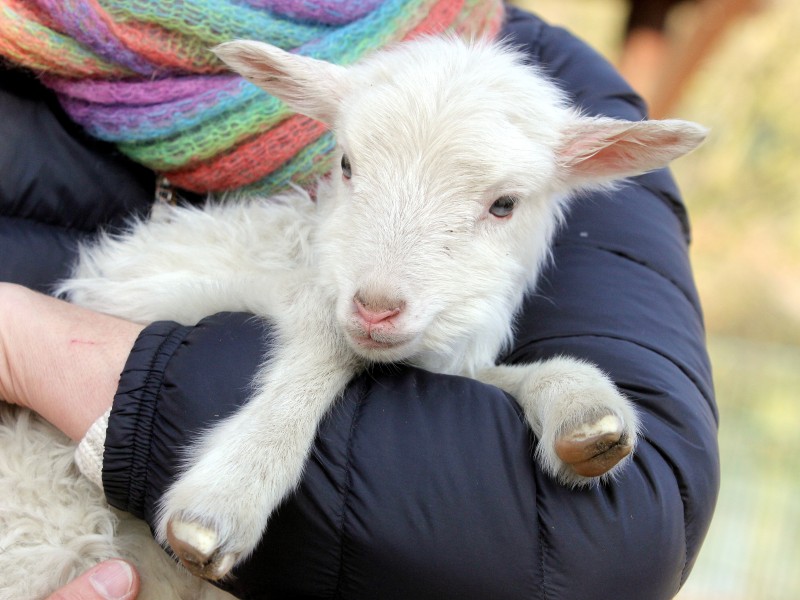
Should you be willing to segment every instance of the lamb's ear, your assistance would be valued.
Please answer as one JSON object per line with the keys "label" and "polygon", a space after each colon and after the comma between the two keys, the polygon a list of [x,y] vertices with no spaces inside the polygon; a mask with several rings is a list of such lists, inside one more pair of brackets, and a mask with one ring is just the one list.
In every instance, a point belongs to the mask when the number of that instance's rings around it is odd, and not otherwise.
{"label": "lamb's ear", "polygon": [[607,118],[576,117],[566,128],[561,146],[556,153],[564,177],[569,184],[577,186],[601,183],[642,173],[666,166],[671,161],[693,150],[705,139],[708,130],[692,122],[672,120],[631,122]]}
{"label": "lamb's ear", "polygon": [[344,90],[346,79],[346,69],[340,66],[312,58],[290,53],[268,44],[255,41],[234,41],[224,43],[213,48],[213,52],[230,67],[251,82],[284,101],[295,111],[328,124],[331,124],[338,110]]}

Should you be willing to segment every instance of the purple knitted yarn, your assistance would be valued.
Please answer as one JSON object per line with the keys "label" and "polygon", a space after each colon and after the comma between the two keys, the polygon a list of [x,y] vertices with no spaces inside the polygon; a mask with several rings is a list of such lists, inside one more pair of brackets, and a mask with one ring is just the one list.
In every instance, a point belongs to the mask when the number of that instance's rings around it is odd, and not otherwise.
{"label": "purple knitted yarn", "polygon": [[157,70],[156,66],[122,45],[113,33],[108,23],[101,18],[93,0],[32,0],[40,9],[49,13],[56,21],[65,33],[69,35],[82,44],[91,48],[99,56],[111,62],[125,67],[134,72],[145,75],[153,74]]}
{"label": "purple knitted yarn", "polygon": [[[130,143],[147,140],[156,135],[168,137],[221,115],[228,111],[232,102],[239,104],[255,98],[263,98],[265,94],[249,85],[241,78],[232,78],[222,84],[211,86],[194,82],[184,82],[184,96],[173,95],[173,90],[164,90],[164,86],[143,84],[136,89],[140,94],[139,103],[134,103],[130,97],[125,104],[111,102],[107,104],[97,102],[96,97],[87,100],[66,96],[61,97],[62,105],[74,120],[82,125],[96,137],[110,141],[125,139]],[[160,97],[155,95],[147,97],[148,88],[154,92],[168,91]],[[180,125],[176,124],[176,115],[180,116]],[[116,91],[112,91],[111,96],[118,95]],[[150,102],[141,102],[142,98]]]}
{"label": "purple knitted yarn", "polygon": [[186,98],[197,97],[208,91],[234,89],[240,85],[243,79],[237,74],[222,74],[218,75],[177,77],[169,79],[129,81],[121,82],[43,77],[44,83],[65,98],[94,102],[101,105],[118,105],[139,106],[154,105]]}
{"label": "purple knitted yarn", "polygon": [[259,8],[266,8],[277,14],[297,20],[339,25],[358,20],[371,12],[380,4],[382,0],[327,0],[311,1],[300,3],[289,0],[244,0],[247,4]]}

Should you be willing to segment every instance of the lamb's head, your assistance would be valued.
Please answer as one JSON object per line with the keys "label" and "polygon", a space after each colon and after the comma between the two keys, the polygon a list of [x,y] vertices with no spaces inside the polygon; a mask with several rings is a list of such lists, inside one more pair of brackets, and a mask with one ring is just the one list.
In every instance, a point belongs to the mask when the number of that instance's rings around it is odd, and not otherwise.
{"label": "lamb's head", "polygon": [[[349,68],[291,54],[257,42],[230,42],[215,49],[233,69],[302,113],[329,124],[339,142],[338,164],[319,199],[324,216],[317,244],[326,286],[335,300],[338,320],[354,351],[369,359],[384,361],[409,360],[442,370],[492,360],[510,334],[512,318],[525,292],[535,281],[569,193],[660,167],[697,146],[706,134],[700,126],[680,121],[630,122],[583,117],[571,107],[556,86],[509,48],[486,42],[464,43],[452,38],[426,38],[381,51]],[[449,357],[445,363],[432,357]]]}

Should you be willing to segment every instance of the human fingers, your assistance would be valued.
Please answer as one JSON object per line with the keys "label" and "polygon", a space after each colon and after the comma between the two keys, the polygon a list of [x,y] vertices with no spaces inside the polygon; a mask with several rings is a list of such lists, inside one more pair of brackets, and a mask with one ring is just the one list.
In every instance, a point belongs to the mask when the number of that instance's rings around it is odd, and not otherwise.
{"label": "human fingers", "polygon": [[125,561],[117,559],[111,559],[92,567],[72,581],[49,596],[47,600],[132,600],[137,597],[140,584],[138,574],[131,564]]}

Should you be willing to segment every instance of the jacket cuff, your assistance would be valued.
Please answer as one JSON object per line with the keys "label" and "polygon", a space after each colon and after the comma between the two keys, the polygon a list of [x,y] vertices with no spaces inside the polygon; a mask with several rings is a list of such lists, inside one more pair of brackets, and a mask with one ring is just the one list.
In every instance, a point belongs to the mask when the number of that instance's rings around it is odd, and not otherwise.
{"label": "jacket cuff", "polygon": [[156,519],[160,499],[180,471],[185,458],[185,449],[195,442],[199,433],[230,414],[249,399],[253,374],[261,363],[270,338],[268,324],[250,314],[223,312],[205,318],[195,325],[185,326],[166,321],[152,323],[140,333],[126,362],[110,414],[103,457],[102,486],[109,504],[151,523]]}
{"label": "jacket cuff", "polygon": [[145,509],[150,453],[149,443],[151,439],[163,377],[170,359],[191,329],[172,322],[156,322],[144,329],[135,343],[122,374],[114,402],[110,411],[102,463],[102,487],[110,504],[139,518],[145,518]]}

